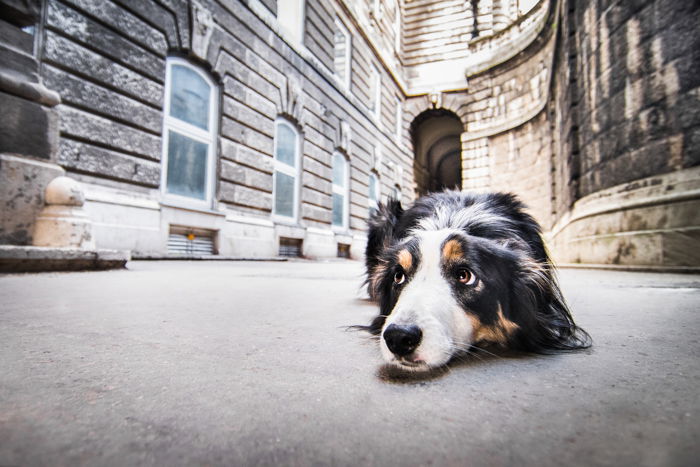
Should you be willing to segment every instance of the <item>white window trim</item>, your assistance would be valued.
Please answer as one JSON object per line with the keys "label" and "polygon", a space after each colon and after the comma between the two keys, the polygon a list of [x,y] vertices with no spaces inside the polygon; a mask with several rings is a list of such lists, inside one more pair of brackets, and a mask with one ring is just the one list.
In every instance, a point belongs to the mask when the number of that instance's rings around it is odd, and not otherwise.
{"label": "white window trim", "polygon": [[402,133],[403,127],[403,108],[401,100],[399,98],[395,98],[395,105],[396,106],[395,113],[396,123],[395,134],[395,138],[398,144],[401,140]]}
{"label": "white window trim", "polygon": [[396,0],[395,7],[394,28],[395,38],[394,36],[395,41],[394,46],[396,55],[399,56],[401,51],[401,44],[402,40],[401,33],[401,25],[402,27],[401,18],[401,7],[400,0]]}
{"label": "white window trim", "polygon": [[335,22],[336,26],[345,37],[345,63],[344,76],[340,76],[343,86],[346,90],[350,90],[352,62],[351,64],[352,56],[352,38],[348,29],[339,18],[336,17]]}
{"label": "white window trim", "polygon": [[381,76],[378,67],[372,63],[372,77],[374,81],[373,85],[374,87],[374,96],[370,96],[373,100],[372,112],[375,119],[379,124],[381,116],[381,105],[382,83]]}
{"label": "white window trim", "polygon": [[[168,57],[166,64],[166,76],[164,92],[164,100],[162,142],[161,175],[160,186],[161,200],[177,206],[189,208],[212,209],[216,170],[216,159],[217,145],[219,104],[218,100],[219,92],[218,85],[203,71],[186,60],[178,57]],[[204,200],[188,197],[167,192],[168,153],[169,147],[169,133],[170,129],[194,140],[207,144],[207,168],[206,173],[205,196]],[[170,111],[171,104],[172,70],[173,65],[183,66],[197,73],[210,86],[209,107],[209,130],[204,130],[196,126],[171,116]]]}
{"label": "white window trim", "polygon": [[344,196],[343,197],[343,208],[342,225],[337,225],[333,223],[333,216],[331,216],[331,226],[334,231],[347,231],[349,228],[349,213],[350,175],[350,163],[348,158],[340,151],[334,151],[333,156],[333,163],[335,165],[336,155],[340,156],[344,162],[344,177],[345,187],[332,183],[332,193]]}
{"label": "white window trim", "polygon": [[[368,192],[369,190],[368,199],[368,207],[371,213],[371,209],[377,209],[381,198],[381,183],[379,175],[375,171],[371,171],[368,180]],[[376,196],[374,200],[369,196],[371,193],[371,185],[369,181],[373,176],[375,180],[375,194]]]}
{"label": "white window trim", "polygon": [[[299,212],[299,197],[301,154],[301,132],[289,120],[282,118],[277,118],[275,122],[275,132],[273,153],[274,169],[273,173],[272,214],[272,219],[277,222],[286,223],[297,223]],[[293,217],[275,213],[276,199],[276,180],[278,171],[294,178],[294,186]],[[276,156],[277,155],[278,133],[277,129],[279,125],[286,125],[292,130],[296,137],[295,152],[294,156],[295,162],[295,167],[292,167],[285,163],[278,160]]]}

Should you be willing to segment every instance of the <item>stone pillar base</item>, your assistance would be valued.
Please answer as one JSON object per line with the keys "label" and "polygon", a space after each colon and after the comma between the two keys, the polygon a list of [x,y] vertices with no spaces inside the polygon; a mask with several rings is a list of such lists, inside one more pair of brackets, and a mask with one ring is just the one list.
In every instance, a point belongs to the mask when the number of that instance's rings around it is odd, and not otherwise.
{"label": "stone pillar base", "polygon": [[628,266],[632,269],[659,270],[694,270],[700,266],[700,167],[696,167],[626,183],[591,195],[577,201],[570,212],[565,215],[546,236],[553,259],[560,264],[586,264]]}

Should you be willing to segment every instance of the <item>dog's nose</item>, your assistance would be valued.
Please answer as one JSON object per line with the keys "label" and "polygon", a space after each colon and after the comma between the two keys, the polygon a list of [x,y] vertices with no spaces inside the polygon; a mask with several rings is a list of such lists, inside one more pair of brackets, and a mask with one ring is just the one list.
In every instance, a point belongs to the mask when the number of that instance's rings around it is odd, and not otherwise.
{"label": "dog's nose", "polygon": [[421,341],[422,335],[421,329],[415,325],[402,325],[390,324],[385,330],[383,336],[389,350],[397,356],[405,356],[414,351]]}

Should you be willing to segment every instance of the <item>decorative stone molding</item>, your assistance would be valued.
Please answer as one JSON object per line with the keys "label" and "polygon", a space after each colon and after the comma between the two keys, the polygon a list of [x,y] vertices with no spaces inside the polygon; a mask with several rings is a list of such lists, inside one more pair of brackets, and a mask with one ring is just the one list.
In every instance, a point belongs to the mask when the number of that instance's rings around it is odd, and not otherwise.
{"label": "decorative stone molding", "polygon": [[286,81],[285,86],[279,87],[280,99],[278,107],[279,113],[291,117],[301,126],[303,126],[304,93],[301,84],[296,76],[291,75],[286,77]]}
{"label": "decorative stone molding", "polygon": [[348,154],[350,151],[350,146],[352,137],[351,126],[347,121],[340,119],[336,131],[334,143],[336,148],[340,149]]}
{"label": "decorative stone molding", "polygon": [[85,249],[95,249],[95,243],[92,233],[92,223],[83,208],[85,197],[83,190],[77,181],[64,176],[59,176],[49,183],[45,191],[45,199],[46,205],[37,218],[34,229],[33,240],[34,246],[51,247],[65,247]]}
{"label": "decorative stone molding", "polygon": [[192,17],[193,25],[192,29],[191,46],[192,52],[199,58],[203,60],[207,60],[207,52],[214,28],[214,23],[212,14],[210,10],[203,7],[197,2],[192,2]]}

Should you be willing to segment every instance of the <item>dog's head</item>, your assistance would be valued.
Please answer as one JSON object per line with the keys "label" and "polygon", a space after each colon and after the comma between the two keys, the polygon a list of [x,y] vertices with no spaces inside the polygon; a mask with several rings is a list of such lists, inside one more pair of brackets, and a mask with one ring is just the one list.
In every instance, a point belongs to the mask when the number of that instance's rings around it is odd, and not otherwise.
{"label": "dog's head", "polygon": [[[422,214],[393,207],[393,215],[387,215],[387,207],[383,207],[370,225],[374,240],[381,239],[381,247],[373,246],[376,256],[368,259],[368,280],[371,295],[379,301],[380,313],[369,328],[380,337],[381,354],[386,361],[409,370],[421,371],[444,365],[455,355],[467,351],[474,345],[492,345],[538,351],[577,348],[583,345],[549,268],[536,224],[532,220],[533,232],[519,231],[530,218],[520,218],[519,204],[513,214],[503,210],[489,214],[493,203],[467,207],[472,213],[466,217],[462,203],[447,207],[442,202],[437,221],[423,210]],[[436,203],[434,198],[419,205],[419,210]],[[528,242],[535,238],[541,243],[532,247]],[[452,210],[453,215],[445,214],[446,209]]]}

